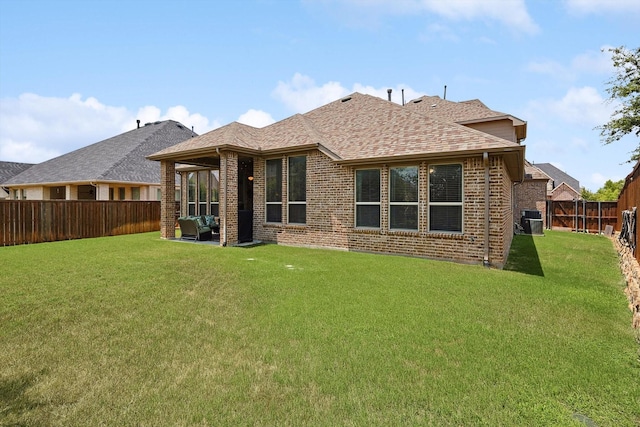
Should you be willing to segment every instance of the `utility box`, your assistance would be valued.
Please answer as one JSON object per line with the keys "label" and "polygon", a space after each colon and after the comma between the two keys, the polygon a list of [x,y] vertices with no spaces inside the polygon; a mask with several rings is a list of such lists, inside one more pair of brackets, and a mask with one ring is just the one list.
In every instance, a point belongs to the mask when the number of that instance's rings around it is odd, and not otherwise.
{"label": "utility box", "polygon": [[534,210],[523,210],[521,218],[521,225],[524,230],[525,234],[539,235],[543,235],[543,224],[542,215],[540,211]]}

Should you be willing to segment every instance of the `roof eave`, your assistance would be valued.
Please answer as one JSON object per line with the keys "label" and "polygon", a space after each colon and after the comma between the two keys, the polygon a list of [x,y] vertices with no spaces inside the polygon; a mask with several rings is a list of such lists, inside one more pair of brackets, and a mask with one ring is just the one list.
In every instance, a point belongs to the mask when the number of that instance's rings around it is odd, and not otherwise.
{"label": "roof eave", "polygon": [[524,168],[525,146],[514,146],[510,147],[485,149],[479,149],[459,151],[426,153],[403,155],[337,160],[336,163],[345,166],[361,166],[374,163],[380,164],[393,163],[405,163],[409,161],[437,161],[447,159],[456,159],[479,156],[486,152],[490,154],[501,154],[507,156],[507,168],[513,181],[524,181]]}

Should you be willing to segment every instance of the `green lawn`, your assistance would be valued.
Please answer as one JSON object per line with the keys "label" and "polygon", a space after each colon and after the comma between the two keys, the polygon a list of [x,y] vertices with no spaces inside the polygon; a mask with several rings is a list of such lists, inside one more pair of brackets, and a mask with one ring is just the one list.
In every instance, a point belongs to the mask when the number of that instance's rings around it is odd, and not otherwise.
{"label": "green lawn", "polygon": [[545,237],[516,236],[507,269],[501,270],[403,257],[263,245],[251,248],[226,248],[160,240],[156,233],[0,248],[0,426],[198,426],[279,425],[366,426],[425,425],[640,426],[640,365],[637,338],[623,291],[624,283],[611,242],[603,237],[547,231]]}

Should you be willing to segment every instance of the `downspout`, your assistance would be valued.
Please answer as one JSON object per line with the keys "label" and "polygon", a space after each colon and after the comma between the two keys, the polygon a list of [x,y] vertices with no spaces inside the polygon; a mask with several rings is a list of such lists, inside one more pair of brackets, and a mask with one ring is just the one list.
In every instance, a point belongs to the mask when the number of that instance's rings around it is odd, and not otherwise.
{"label": "downspout", "polygon": [[[223,239],[222,246],[226,248],[227,242],[227,211],[228,201],[227,203],[228,197],[228,175],[227,166],[225,166],[224,185],[224,211],[225,217],[224,215],[223,235]],[[218,147],[216,147],[216,152],[220,158],[220,151]]]}
{"label": "downspout", "polygon": [[489,159],[488,152],[483,152],[483,163],[485,172],[484,181],[484,200],[485,212],[484,219],[485,217],[484,230],[484,251],[483,264],[486,268],[490,266],[489,257],[489,239],[490,223],[489,219],[490,211],[490,178]]}

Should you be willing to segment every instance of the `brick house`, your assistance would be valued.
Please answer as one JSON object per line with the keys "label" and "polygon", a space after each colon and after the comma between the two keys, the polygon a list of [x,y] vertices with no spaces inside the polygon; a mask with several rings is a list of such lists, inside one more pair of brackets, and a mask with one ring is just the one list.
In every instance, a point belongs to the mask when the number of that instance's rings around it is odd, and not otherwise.
{"label": "brick house", "polygon": [[[220,245],[235,244],[243,240],[248,226],[251,239],[290,245],[407,255],[501,267],[505,263],[513,236],[513,183],[524,180],[524,145],[447,120],[437,120],[422,112],[368,95],[355,93],[304,114],[298,114],[260,129],[235,122],[153,154],[147,158],[160,162],[164,188],[173,188],[176,169],[180,171],[182,191],[182,213],[217,214],[220,220]],[[174,191],[163,191],[161,229],[162,238],[175,238]]]}
{"label": "brick house", "polygon": [[581,199],[580,186],[579,181],[553,165],[550,163],[539,163],[534,165],[550,177],[547,183],[547,199],[555,201],[571,201]]}
{"label": "brick house", "polygon": [[541,212],[541,216],[543,220],[543,227],[547,227],[547,184],[550,177],[534,165],[525,160],[525,177],[523,181],[515,184],[514,191],[514,222],[519,223],[522,215],[522,211],[527,210],[536,210]]}
{"label": "brick house", "polygon": [[161,199],[160,170],[158,163],[148,160],[146,156],[195,136],[192,130],[175,121],[167,120],[146,124],[121,134],[84,147],[38,164],[32,165],[21,172],[0,181],[0,185],[6,189],[11,199],[30,200],[157,200]]}

